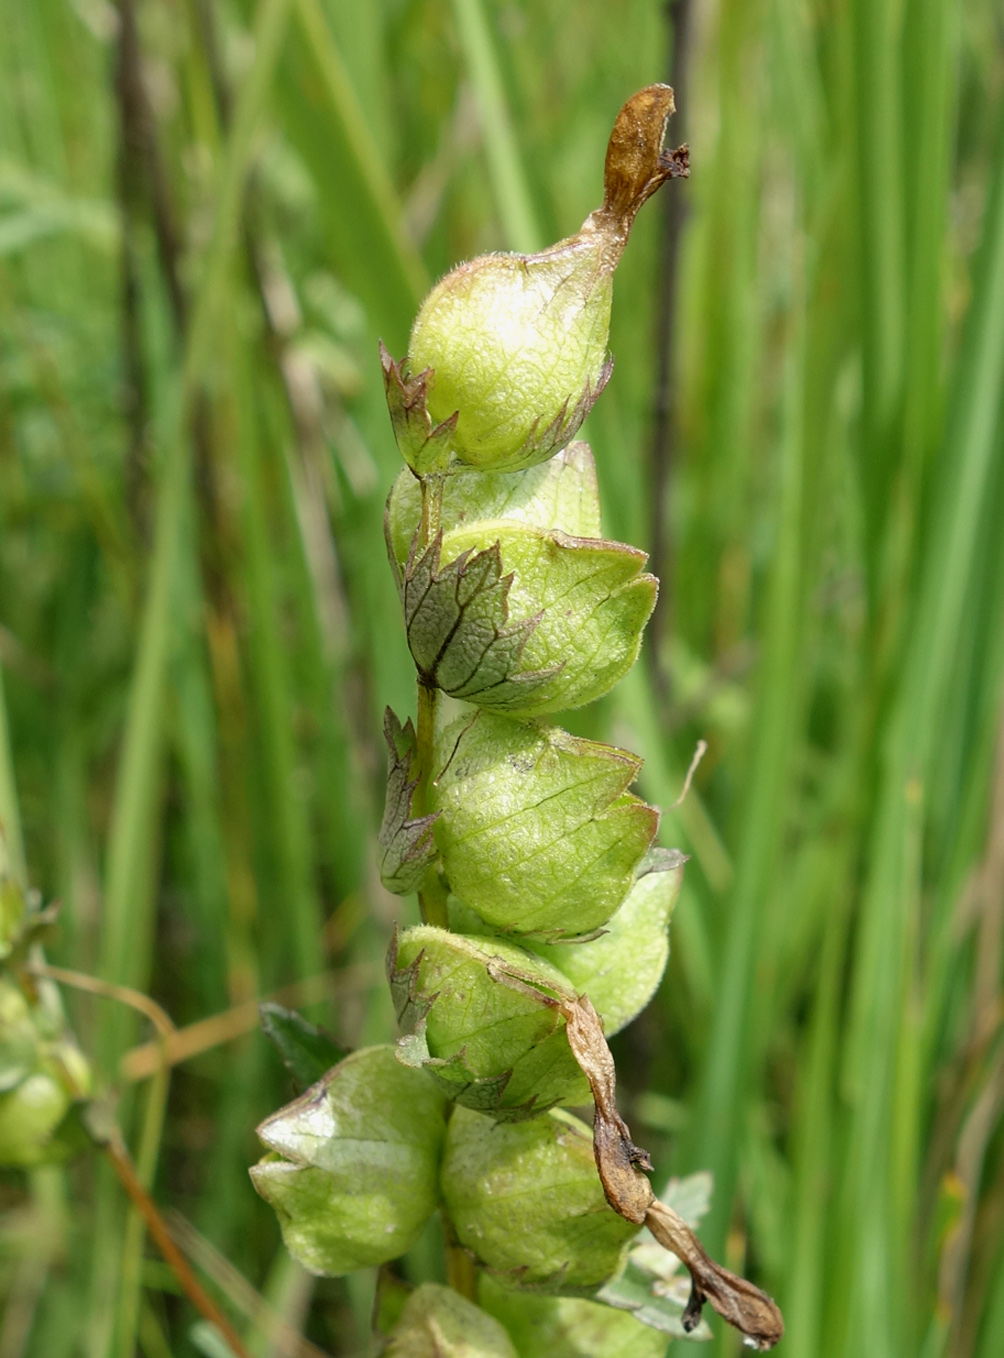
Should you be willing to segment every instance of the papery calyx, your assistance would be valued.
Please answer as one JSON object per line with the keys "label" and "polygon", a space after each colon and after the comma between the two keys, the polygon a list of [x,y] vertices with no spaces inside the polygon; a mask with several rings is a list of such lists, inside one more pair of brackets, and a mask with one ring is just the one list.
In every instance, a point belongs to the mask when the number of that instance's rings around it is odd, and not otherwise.
{"label": "papery calyx", "polygon": [[[386,367],[389,399],[395,392],[409,409],[410,427],[422,429],[415,445],[426,448],[420,455],[401,444],[407,461],[430,456],[425,440],[447,442],[458,460],[486,470],[518,470],[549,459],[572,439],[609,378],[612,365],[607,354],[613,276],[640,206],[668,179],[689,174],[687,147],[664,151],[665,126],[675,107],[671,88],[654,84],[636,93],[620,110],[607,148],[603,202],[576,233],[539,254],[488,254],[461,265],[436,284],[418,314],[412,332],[405,371]],[[420,422],[413,408],[418,400],[424,405]]]}

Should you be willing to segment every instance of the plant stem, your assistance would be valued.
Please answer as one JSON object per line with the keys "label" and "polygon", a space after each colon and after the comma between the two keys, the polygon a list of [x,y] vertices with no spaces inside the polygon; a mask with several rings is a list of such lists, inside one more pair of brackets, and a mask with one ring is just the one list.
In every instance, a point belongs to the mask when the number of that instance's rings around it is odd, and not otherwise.
{"label": "plant stem", "polygon": [[[418,682],[417,727],[417,739],[420,779],[415,795],[415,805],[419,816],[428,812],[428,785],[433,765],[435,728],[438,691],[420,678]],[[439,871],[438,865],[434,863],[428,870],[419,891],[419,904],[423,922],[448,929],[447,892]]]}
{"label": "plant stem", "polygon": [[477,1273],[475,1263],[460,1244],[451,1221],[445,1209],[441,1208],[441,1213],[444,1229],[447,1284],[461,1295],[473,1302],[477,1303]]}
{"label": "plant stem", "polygon": [[435,539],[440,530],[443,492],[443,476],[435,474],[421,476],[422,505],[420,527],[420,544],[423,549]]}
{"label": "plant stem", "polygon": [[429,870],[418,893],[420,909],[423,922],[444,929],[449,929],[447,904],[448,893],[437,866],[433,865]]}
{"label": "plant stem", "polygon": [[22,887],[27,885],[23,839],[6,710],[2,668],[0,668],[0,832],[5,836],[11,874]]}
{"label": "plant stem", "polygon": [[144,1218],[151,1235],[191,1302],[207,1320],[217,1328],[238,1358],[249,1358],[248,1352],[234,1327],[201,1286],[181,1252],[175,1244],[155,1204],[144,1188],[137,1174],[119,1133],[116,1128],[103,1147],[121,1183],[132,1202]]}
{"label": "plant stem", "polygon": [[[444,1234],[444,1248],[447,1284],[461,1295],[476,1303],[477,1299],[477,1271],[473,1260],[460,1244],[454,1225],[444,1201],[439,1208]],[[447,1115],[447,1125],[455,1110],[457,1105],[452,1105]]]}
{"label": "plant stem", "polygon": [[[420,676],[418,682],[417,717],[417,739],[419,770],[419,782],[414,796],[417,815],[428,814],[428,788],[433,765],[438,690]],[[443,477],[438,475],[427,475],[420,478],[422,503],[420,527],[420,548],[425,549],[440,532],[443,489]],[[419,904],[423,922],[448,929],[447,892],[437,864],[433,864],[427,872],[419,891]]]}

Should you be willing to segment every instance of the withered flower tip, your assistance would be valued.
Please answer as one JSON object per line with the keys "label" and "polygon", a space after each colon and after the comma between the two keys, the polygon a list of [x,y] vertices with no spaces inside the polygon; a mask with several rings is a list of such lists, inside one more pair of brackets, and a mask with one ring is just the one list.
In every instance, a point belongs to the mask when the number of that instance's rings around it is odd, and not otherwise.
{"label": "withered flower tip", "polygon": [[607,356],[613,273],[622,255],[639,208],[667,179],[689,175],[687,147],[667,152],[662,145],[667,122],[675,107],[671,88],[655,84],[636,93],[618,113],[606,154],[603,204],[588,217],[578,233],[535,255],[492,254],[462,264],[438,283],[423,304],[412,331],[406,367],[421,390],[408,390],[409,425],[419,434],[419,412],[413,407],[413,396],[422,397],[421,436],[402,443],[402,453],[416,470],[414,446],[434,433],[459,461],[487,470],[518,470],[550,458],[572,439],[608,380],[612,365]]}

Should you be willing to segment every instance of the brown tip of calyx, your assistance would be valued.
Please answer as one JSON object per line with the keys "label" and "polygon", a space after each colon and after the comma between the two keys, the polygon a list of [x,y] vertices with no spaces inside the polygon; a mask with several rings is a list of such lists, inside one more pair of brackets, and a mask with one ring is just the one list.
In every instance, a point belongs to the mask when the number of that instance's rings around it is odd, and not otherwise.
{"label": "brown tip of calyx", "polygon": [[625,103],[618,114],[609,140],[605,163],[603,215],[616,221],[619,235],[626,241],[635,216],[642,205],[668,179],[689,177],[689,148],[685,145],[670,151],[664,149],[663,142],[669,117],[676,111],[673,89],[665,84],[655,84],[640,90]]}

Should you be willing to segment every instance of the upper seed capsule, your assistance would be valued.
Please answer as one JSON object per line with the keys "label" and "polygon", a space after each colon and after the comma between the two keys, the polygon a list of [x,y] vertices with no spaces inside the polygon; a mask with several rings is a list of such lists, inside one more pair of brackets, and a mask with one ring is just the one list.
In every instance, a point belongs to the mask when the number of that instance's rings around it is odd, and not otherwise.
{"label": "upper seed capsule", "polygon": [[612,365],[606,358],[613,276],[639,207],[666,179],[688,175],[687,147],[666,153],[662,145],[667,120],[674,109],[673,91],[666,85],[652,85],[638,92],[620,110],[607,149],[603,205],[589,216],[577,234],[536,255],[498,254],[477,258],[451,272],[429,294],[414,323],[407,361],[412,373],[429,368],[427,410],[435,423],[458,417],[449,443],[459,459],[483,469],[516,470],[545,460],[569,443],[605,384]]}

